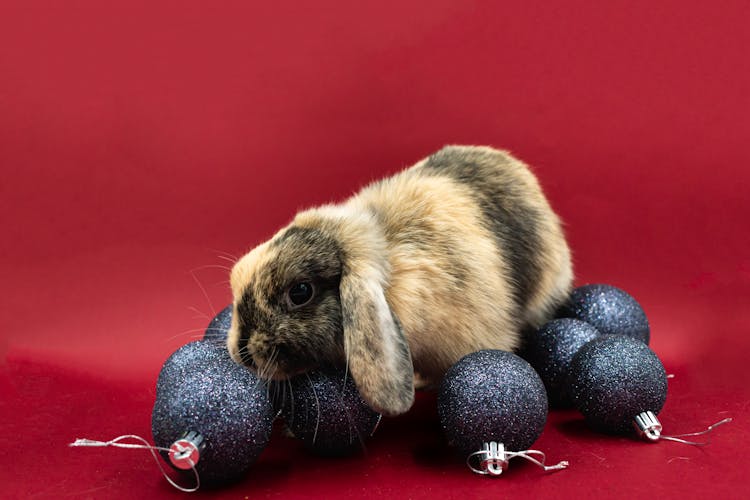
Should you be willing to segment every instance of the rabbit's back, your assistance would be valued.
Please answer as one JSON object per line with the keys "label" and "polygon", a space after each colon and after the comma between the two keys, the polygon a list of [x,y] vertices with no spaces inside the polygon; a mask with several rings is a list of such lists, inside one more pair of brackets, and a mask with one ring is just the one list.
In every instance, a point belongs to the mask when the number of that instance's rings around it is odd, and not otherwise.
{"label": "rabbit's back", "polygon": [[570,255],[558,218],[549,205],[536,179],[526,166],[507,153],[484,147],[449,146],[443,149],[407,170],[367,187],[348,202],[349,207],[369,212],[382,229],[387,246],[390,275],[387,299],[400,321],[411,348],[416,371],[430,378],[438,378],[452,364],[467,353],[486,348],[513,350],[519,346],[521,329],[527,326],[539,326],[566,297],[573,282]]}

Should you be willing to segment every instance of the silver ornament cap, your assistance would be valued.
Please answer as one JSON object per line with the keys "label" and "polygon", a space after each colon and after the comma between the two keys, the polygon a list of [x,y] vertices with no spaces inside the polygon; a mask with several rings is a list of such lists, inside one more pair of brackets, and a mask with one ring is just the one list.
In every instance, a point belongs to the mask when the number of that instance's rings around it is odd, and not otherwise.
{"label": "silver ornament cap", "polygon": [[[493,441],[489,442],[484,442],[481,450],[469,456],[467,464],[475,473],[497,477],[503,474],[508,468],[508,458],[506,454],[504,444]],[[477,457],[479,464],[478,468],[471,463],[472,457]]]}
{"label": "silver ornament cap", "polygon": [[180,438],[170,445],[169,452],[169,457],[172,464],[177,468],[183,470],[190,470],[199,462],[201,453],[205,448],[205,441],[202,435],[193,431],[188,431]]}
{"label": "silver ornament cap", "polygon": [[656,416],[652,411],[647,411],[639,414],[634,418],[633,424],[639,436],[644,439],[650,442],[656,442],[661,438],[661,434],[663,427],[662,425]]}
{"label": "silver ornament cap", "polygon": [[545,472],[550,471],[560,470],[568,467],[569,463],[566,461],[562,461],[554,465],[549,466],[545,464],[546,458],[545,454],[538,450],[508,451],[503,443],[499,443],[495,441],[483,442],[482,449],[470,454],[467,458],[466,463],[469,468],[475,473],[492,477],[500,477],[507,469],[509,464],[509,460],[516,457],[521,457],[533,463],[542,468]]}

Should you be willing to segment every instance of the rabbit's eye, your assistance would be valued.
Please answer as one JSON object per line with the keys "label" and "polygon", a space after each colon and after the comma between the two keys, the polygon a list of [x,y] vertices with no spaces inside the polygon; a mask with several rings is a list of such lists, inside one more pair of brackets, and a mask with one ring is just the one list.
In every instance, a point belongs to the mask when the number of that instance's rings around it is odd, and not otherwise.
{"label": "rabbit's eye", "polygon": [[314,294],[314,288],[312,283],[308,282],[300,282],[291,287],[288,292],[288,298],[292,306],[298,307],[309,303]]}

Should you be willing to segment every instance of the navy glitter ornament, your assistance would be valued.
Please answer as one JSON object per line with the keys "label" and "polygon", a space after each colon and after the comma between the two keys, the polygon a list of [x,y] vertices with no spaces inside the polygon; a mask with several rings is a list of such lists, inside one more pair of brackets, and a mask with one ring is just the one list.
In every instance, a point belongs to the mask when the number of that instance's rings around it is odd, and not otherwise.
{"label": "navy glitter ornament", "polygon": [[566,391],[568,374],[571,362],[574,356],[586,343],[600,335],[597,329],[585,322],[570,318],[563,318],[550,321],[528,336],[525,352],[526,358],[539,375],[545,385],[549,401],[551,406],[562,407],[570,406],[572,402],[570,396]]}
{"label": "navy glitter ornament", "polygon": [[557,316],[578,319],[593,325],[602,334],[610,334],[623,335],[637,339],[648,345],[650,338],[650,330],[648,320],[645,313],[639,303],[628,293],[614,286],[603,284],[589,284],[577,288],[573,290],[567,302],[558,312]]}
{"label": "navy glitter ornament", "polygon": [[584,416],[592,428],[606,433],[627,433],[633,431],[634,419],[644,412],[659,413],[665,403],[667,391],[667,382],[666,373],[661,362],[649,347],[641,342],[625,336],[608,335],[596,338],[584,345],[574,357],[571,363],[568,382],[568,387],[575,406]]}
{"label": "navy glitter ornament", "polygon": [[302,440],[308,449],[317,454],[327,456],[344,456],[363,450],[364,440],[373,434],[382,416],[370,408],[361,397],[351,377],[345,375],[344,370],[322,369],[299,375],[286,382],[277,383],[274,389],[275,394],[274,402],[281,410],[281,414],[294,436]]}
{"label": "navy glitter ornament", "polygon": [[466,457],[482,449],[485,443],[494,442],[503,444],[505,449],[513,451],[526,450],[541,434],[547,418],[548,402],[544,385],[534,369],[523,359],[511,353],[497,350],[483,350],[465,356],[447,371],[440,388],[438,398],[438,409],[441,425],[450,444],[458,448],[461,454]]}
{"label": "navy glitter ornament", "polygon": [[226,341],[231,324],[233,311],[233,305],[231,304],[222,310],[211,320],[206,329],[203,340],[210,341],[217,343],[227,342]]}
{"label": "navy glitter ornament", "polygon": [[162,453],[163,458],[179,469],[189,469],[190,465],[185,458],[189,455],[203,483],[218,483],[238,479],[244,474],[266,446],[270,437],[273,417],[273,411],[264,386],[255,375],[232,360],[225,348],[217,346],[214,342],[198,341],[185,345],[170,356],[162,368],[157,383],[156,399],[152,415],[152,433],[157,446],[174,449],[188,449],[185,453]]}

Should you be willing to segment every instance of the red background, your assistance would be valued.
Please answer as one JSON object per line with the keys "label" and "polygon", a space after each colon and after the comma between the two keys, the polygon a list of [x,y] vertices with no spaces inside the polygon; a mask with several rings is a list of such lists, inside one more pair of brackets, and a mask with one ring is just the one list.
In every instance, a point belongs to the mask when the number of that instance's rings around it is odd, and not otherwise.
{"label": "red background", "polygon": [[553,412],[537,446],[553,460],[569,459],[570,470],[546,475],[533,466],[513,463],[507,477],[494,481],[471,475],[441,444],[432,396],[422,396],[410,415],[385,421],[363,458],[330,461],[304,455],[298,444],[277,435],[243,483],[201,495],[231,498],[384,496],[417,498],[511,496],[744,496],[749,490],[745,468],[748,437],[746,357],[750,343],[749,161],[750,11],[747,1],[483,2],[470,1],[286,2],[50,2],[27,0],[0,2],[0,193],[2,304],[0,311],[0,497],[118,498],[179,496],[164,482],[146,451],[66,448],[77,437],[108,439],[133,432],[149,438],[155,379],[165,358],[179,346],[200,336],[211,315],[229,302],[225,256],[239,256],[285,224],[298,208],[344,198],[366,182],[405,167],[447,143],[487,144],[509,149],[532,165],[566,225],[579,282],[609,282],[630,291],[643,305],[652,323],[652,347],[674,375],[661,419],[668,433],[692,432],[730,415],[735,421],[717,430],[711,447],[700,449],[664,442],[654,445],[591,433],[574,412]]}

